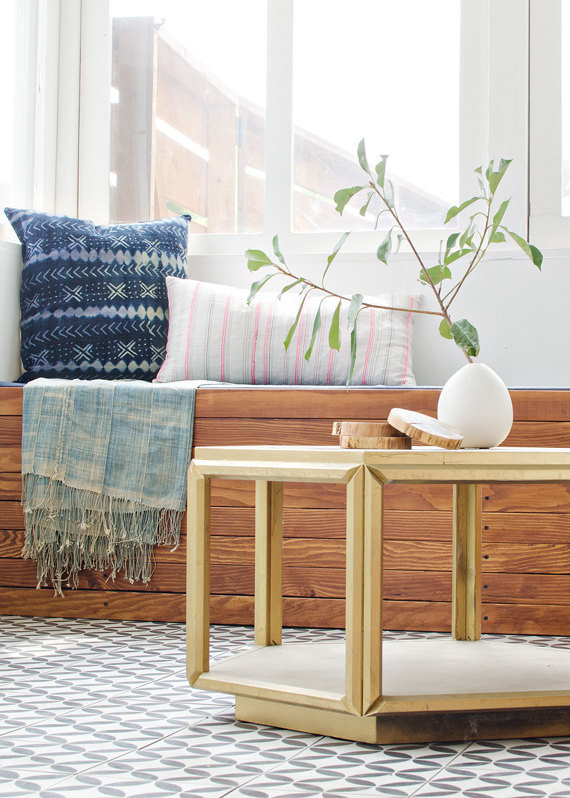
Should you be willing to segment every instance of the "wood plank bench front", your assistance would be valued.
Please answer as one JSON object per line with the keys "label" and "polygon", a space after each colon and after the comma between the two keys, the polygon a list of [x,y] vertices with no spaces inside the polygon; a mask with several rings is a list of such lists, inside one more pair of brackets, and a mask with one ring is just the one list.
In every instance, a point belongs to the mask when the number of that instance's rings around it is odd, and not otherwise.
{"label": "wood plank bench front", "polygon": [[[497,485],[483,488],[483,632],[570,635],[570,485]],[[50,588],[36,589],[36,563],[20,559],[24,526],[20,498],[21,427],[22,387],[0,387],[0,614],[172,621],[185,620],[185,523],[180,546],[175,552],[161,546],[156,549],[156,571],[147,586],[95,572],[81,573],[79,590],[67,590],[65,598],[55,598]],[[197,393],[194,445],[308,444],[332,445],[331,428],[334,420],[385,419],[393,406],[435,415],[439,393],[438,389],[239,387],[201,387]],[[451,627],[451,485],[391,485],[386,487],[386,532],[384,586],[384,628],[449,631]],[[284,490],[283,617],[286,626],[344,627],[345,559],[345,487],[334,485],[288,484]],[[213,623],[253,623],[253,484],[218,481],[213,488],[212,530],[213,536],[211,593]],[[505,445],[570,447],[570,390],[512,390],[516,421]]]}

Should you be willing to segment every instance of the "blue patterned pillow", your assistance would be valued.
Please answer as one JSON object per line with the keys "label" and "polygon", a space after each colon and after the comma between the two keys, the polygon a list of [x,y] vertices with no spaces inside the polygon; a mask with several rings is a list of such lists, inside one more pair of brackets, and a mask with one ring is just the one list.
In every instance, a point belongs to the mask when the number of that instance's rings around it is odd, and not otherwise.
{"label": "blue patterned pillow", "polygon": [[168,306],[165,279],[167,275],[185,278],[189,216],[132,224],[94,226],[93,222],[32,211],[6,208],[5,212],[23,246],[23,273],[21,293],[21,354],[24,371],[18,382],[27,382],[38,377],[73,379],[131,379],[152,380],[164,360],[168,330]]}

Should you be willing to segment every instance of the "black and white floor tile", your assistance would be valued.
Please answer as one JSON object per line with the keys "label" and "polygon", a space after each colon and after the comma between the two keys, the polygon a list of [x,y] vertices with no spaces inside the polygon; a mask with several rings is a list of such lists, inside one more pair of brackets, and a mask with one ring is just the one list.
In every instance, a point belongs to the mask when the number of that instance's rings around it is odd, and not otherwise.
{"label": "black and white floor tile", "polygon": [[[0,798],[100,798],[164,798],[171,795],[186,798],[369,798],[389,795],[393,798],[463,796],[469,798],[570,798],[570,738],[490,741],[486,742],[372,746],[234,721],[233,697],[190,689],[186,679],[184,625],[163,623],[0,617]],[[252,628],[230,626],[212,627],[212,658],[220,658],[254,641]],[[337,630],[284,629],[284,641],[343,640],[343,632]],[[570,638],[512,636],[499,636],[510,644],[570,648]],[[443,637],[435,633],[390,632],[385,636],[400,640]]]}

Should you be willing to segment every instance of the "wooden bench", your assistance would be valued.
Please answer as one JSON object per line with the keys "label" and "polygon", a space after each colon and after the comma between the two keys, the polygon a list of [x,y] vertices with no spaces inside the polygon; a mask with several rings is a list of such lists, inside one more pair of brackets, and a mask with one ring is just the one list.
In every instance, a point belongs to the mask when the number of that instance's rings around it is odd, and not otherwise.
{"label": "wooden bench", "polygon": [[[483,632],[570,635],[570,485],[500,485],[483,490]],[[185,530],[175,553],[161,546],[156,549],[156,571],[147,586],[93,572],[81,573],[79,590],[67,590],[65,598],[55,598],[50,588],[36,589],[36,563],[20,559],[24,525],[20,504],[21,388],[0,388],[0,614],[172,621],[185,620]],[[303,444],[335,445],[331,434],[332,420],[385,419],[392,407],[403,407],[435,415],[439,390],[427,389],[211,387],[197,390],[194,445]],[[384,585],[386,629],[451,630],[451,487],[442,485],[386,487],[386,540]],[[283,613],[286,626],[344,627],[344,486],[289,484],[285,492],[284,528]],[[253,483],[217,481],[213,486],[212,621],[218,623],[253,623]],[[570,447],[570,390],[514,390],[515,426],[506,442],[510,445]]]}

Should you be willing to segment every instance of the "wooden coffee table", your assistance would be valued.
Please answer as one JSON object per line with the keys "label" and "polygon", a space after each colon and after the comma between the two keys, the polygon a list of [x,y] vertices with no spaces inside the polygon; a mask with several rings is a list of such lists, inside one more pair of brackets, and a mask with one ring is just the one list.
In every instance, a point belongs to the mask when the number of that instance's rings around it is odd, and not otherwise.
{"label": "wooden coffee table", "polygon": [[[429,446],[407,450],[351,450],[330,446],[250,446],[246,447],[197,447],[189,473],[187,624],[187,662],[189,683],[198,688],[236,694],[236,719],[372,743],[384,743],[564,735],[570,734],[570,651],[481,638],[481,484],[500,482],[570,482],[570,449],[507,448],[450,451]],[[454,484],[452,639],[382,641],[382,554],[383,486],[387,483],[432,483]],[[281,645],[281,585],[283,482],[343,483],[347,485],[346,643],[310,643]],[[255,584],[255,645],[222,661],[209,663],[209,522],[211,478],[256,481]]]}

